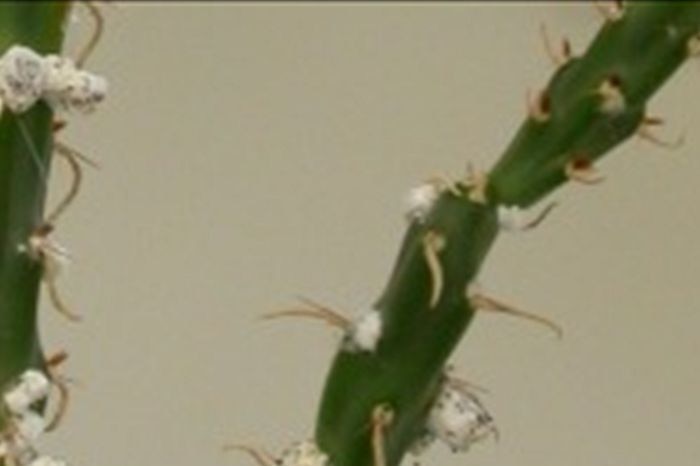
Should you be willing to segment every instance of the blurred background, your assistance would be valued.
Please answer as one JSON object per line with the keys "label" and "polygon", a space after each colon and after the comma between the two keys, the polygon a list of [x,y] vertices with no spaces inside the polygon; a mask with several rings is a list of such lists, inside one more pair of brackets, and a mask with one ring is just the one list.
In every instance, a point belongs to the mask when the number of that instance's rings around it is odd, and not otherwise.
{"label": "blurred background", "polygon": [[[42,301],[42,335],[48,349],[66,348],[71,356],[63,372],[76,379],[71,407],[62,429],[45,439],[46,449],[80,465],[251,465],[249,457],[220,451],[226,442],[250,442],[277,451],[311,434],[321,389],[339,334],[326,326],[304,321],[260,322],[260,314],[290,306],[300,293],[351,313],[373,302],[384,285],[404,230],[403,197],[408,189],[437,171],[461,176],[468,160],[485,169],[496,160],[524,117],[526,89],[542,87],[553,70],[540,42],[539,25],[545,21],[555,41],[564,33],[581,52],[602,22],[592,5],[583,4],[318,4],[132,3],[105,5],[106,35],[86,67],[110,78],[110,98],[94,116],[73,118],[62,139],[100,161],[103,169],[89,172],[79,200],[58,226],[56,238],[70,248],[75,260],[60,282],[65,297],[86,319],[78,326],[64,320]],[[687,145],[673,153],[633,139],[599,165],[608,180],[600,186],[569,186],[552,196],[561,204],[538,230],[520,235],[502,235],[484,267],[480,282],[490,294],[551,317],[566,328],[561,342],[544,329],[516,319],[480,314],[452,359],[463,376],[490,389],[483,399],[501,428],[501,443],[484,442],[462,457],[437,445],[422,458],[424,465],[539,466],[558,465],[695,466],[700,455],[700,375],[696,358],[700,324],[698,274],[700,138],[694,128],[700,127],[700,60],[686,65],[651,103],[650,112],[667,120],[659,135],[671,140],[686,131]],[[70,27],[67,51],[75,51],[90,32],[90,19],[79,6]],[[52,183],[53,200],[67,186],[66,168],[56,163]]]}

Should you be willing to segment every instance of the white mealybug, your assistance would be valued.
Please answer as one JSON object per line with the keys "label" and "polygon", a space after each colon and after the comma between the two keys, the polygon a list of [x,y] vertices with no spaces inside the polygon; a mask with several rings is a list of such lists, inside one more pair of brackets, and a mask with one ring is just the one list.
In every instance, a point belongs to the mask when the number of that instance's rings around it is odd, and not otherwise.
{"label": "white mealybug", "polygon": [[17,433],[20,436],[29,443],[33,443],[46,431],[47,423],[46,419],[39,414],[31,410],[29,410],[16,417],[14,422]]}
{"label": "white mealybug", "polygon": [[108,88],[108,84],[105,78],[80,69],[73,77],[69,86],[69,90],[66,94],[62,102],[63,106],[68,109],[74,109],[86,113],[93,112],[98,104],[103,101],[106,96]]}
{"label": "white mealybug", "polygon": [[21,375],[17,384],[15,385],[3,395],[3,400],[6,407],[11,413],[18,415],[25,414],[29,409],[31,405],[47,397],[51,387],[51,383],[43,373],[34,369],[29,369]]}
{"label": "white mealybug", "polygon": [[74,81],[74,77],[78,70],[73,61],[69,58],[53,54],[45,57],[45,60],[47,72],[43,95],[44,99],[56,110],[67,107],[66,97],[70,93],[72,82]]}
{"label": "white mealybug", "polygon": [[27,466],[67,466],[68,463],[66,461],[54,458],[46,455],[42,455],[37,457],[30,462]]}
{"label": "white mealybug", "polygon": [[78,69],[71,59],[55,55],[50,55],[45,58],[47,74],[43,97],[55,110],[76,110],[86,113],[94,111],[95,107],[106,97],[108,85],[105,78],[86,71]]}
{"label": "white mealybug", "polygon": [[379,311],[373,309],[363,313],[349,325],[343,344],[345,351],[355,352],[364,351],[371,352],[375,351],[382,334],[382,318]]}
{"label": "white mealybug", "polygon": [[409,221],[415,220],[420,222],[424,221],[430,211],[440,195],[440,188],[434,183],[427,182],[419,186],[410,189],[405,199],[406,205],[406,216]]}
{"label": "white mealybug", "polygon": [[438,396],[429,415],[426,428],[428,433],[447,444],[454,451],[467,451],[471,445],[491,435],[497,435],[497,433],[493,419],[474,394],[463,387],[450,383],[449,378],[444,384],[441,392]]}
{"label": "white mealybug", "polygon": [[327,454],[320,450],[316,443],[310,440],[306,440],[294,444],[282,453],[277,463],[280,466],[327,466],[330,462]]}
{"label": "white mealybug", "polygon": [[14,113],[21,113],[27,110],[41,98],[46,77],[46,65],[44,58],[29,48],[18,45],[9,48],[0,59],[0,97],[4,107],[8,108]]}

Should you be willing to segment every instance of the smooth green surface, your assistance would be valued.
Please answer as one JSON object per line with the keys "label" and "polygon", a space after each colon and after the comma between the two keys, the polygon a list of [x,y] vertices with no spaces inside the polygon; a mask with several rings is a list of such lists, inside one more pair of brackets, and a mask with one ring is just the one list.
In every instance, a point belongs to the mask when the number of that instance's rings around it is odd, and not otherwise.
{"label": "smooth green surface", "polygon": [[[585,54],[572,60],[554,74],[547,88],[552,108],[551,118],[545,123],[526,120],[491,173],[488,190],[489,205],[477,206],[464,198],[444,193],[424,226],[412,225],[407,233],[390,281],[376,307],[382,311],[385,328],[377,351],[372,354],[337,353],[328,375],[317,419],[316,438],[321,449],[329,454],[334,466],[371,466],[373,462],[370,445],[370,420],[373,407],[387,403],[395,412],[394,423],[388,428],[385,448],[388,466],[397,465],[421,429],[446,361],[471,321],[473,313],[464,296],[466,286],[475,276],[497,233],[496,205],[501,204],[531,206],[567,180],[563,169],[570,160],[581,157],[595,161],[634,133],[642,120],[646,102],[686,58],[686,45],[689,37],[700,30],[700,3],[694,2],[631,4],[620,21],[605,24]],[[422,250],[422,240],[428,230],[438,231],[447,237],[447,248],[440,256],[445,275],[445,290],[436,308],[429,309],[430,278]],[[628,105],[620,114],[612,115],[600,112],[600,97],[595,93],[601,83],[610,76],[619,76]]]}
{"label": "smooth green surface", "polygon": [[[26,255],[18,252],[18,248],[42,222],[43,208],[47,187],[37,163],[37,158],[48,173],[51,156],[51,136],[52,116],[49,108],[40,102],[22,115],[16,116],[5,110],[0,121],[0,387],[5,385],[29,366],[40,366],[43,361],[37,329],[37,305],[41,268]],[[59,51],[63,38],[63,25],[70,2],[1,2],[0,7],[0,54],[15,44],[23,44],[43,54]]]}

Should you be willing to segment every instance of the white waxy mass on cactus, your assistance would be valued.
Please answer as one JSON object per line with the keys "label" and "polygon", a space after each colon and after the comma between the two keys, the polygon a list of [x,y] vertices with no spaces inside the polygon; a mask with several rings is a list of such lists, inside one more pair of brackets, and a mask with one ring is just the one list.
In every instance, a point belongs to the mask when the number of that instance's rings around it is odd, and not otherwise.
{"label": "white waxy mass on cactus", "polygon": [[278,466],[327,466],[329,463],[328,455],[321,451],[314,441],[310,440],[305,440],[294,444],[282,453],[278,461]]}
{"label": "white waxy mass on cactus", "polygon": [[0,96],[4,107],[15,113],[21,113],[26,111],[40,99],[43,93],[46,76],[46,66],[44,58],[28,47],[15,45],[8,49],[0,59]]}
{"label": "white waxy mass on cactus", "polygon": [[353,321],[347,332],[344,342],[344,349],[351,352],[357,352],[361,351],[374,352],[382,335],[382,319],[379,311],[373,309],[363,313]]}
{"label": "white waxy mass on cactus", "polygon": [[410,189],[405,199],[406,207],[406,217],[411,221],[415,220],[420,222],[424,221],[430,211],[438,198],[440,194],[440,190],[435,183],[425,183],[421,185]]}
{"label": "white waxy mass on cactus", "polygon": [[20,415],[26,413],[33,404],[47,397],[51,388],[51,384],[47,377],[40,371],[33,369],[29,369],[20,376],[19,381],[3,394],[3,400],[6,407],[12,414]]}
{"label": "white waxy mass on cactus", "polygon": [[475,443],[492,435],[496,435],[496,428],[492,417],[474,394],[462,387],[453,385],[448,380],[443,386],[430,412],[426,427],[427,435],[437,438],[446,444],[454,451],[466,451]]}
{"label": "white waxy mass on cactus", "polygon": [[14,44],[0,58],[0,112],[4,107],[15,113],[23,113],[41,99],[45,100],[55,110],[76,110],[86,114],[94,111],[97,105],[105,99],[108,88],[107,80],[103,77],[77,68],[74,62],[69,58],[52,54],[43,57],[28,47]]}
{"label": "white waxy mass on cactus", "polygon": [[15,426],[17,433],[30,443],[34,443],[46,431],[47,423],[46,419],[41,415],[31,410],[29,410],[16,417]]}

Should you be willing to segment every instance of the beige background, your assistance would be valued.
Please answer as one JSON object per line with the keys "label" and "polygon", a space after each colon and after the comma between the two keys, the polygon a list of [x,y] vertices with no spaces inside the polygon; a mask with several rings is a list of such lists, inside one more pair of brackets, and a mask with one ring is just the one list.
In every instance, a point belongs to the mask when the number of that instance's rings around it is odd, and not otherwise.
{"label": "beige background", "polygon": [[[227,441],[259,442],[276,451],[311,432],[320,390],[338,336],[324,326],[303,322],[262,323],[255,316],[293,303],[296,294],[308,295],[350,312],[372,301],[383,286],[403,231],[402,197],[407,189],[437,170],[459,175],[469,159],[486,168],[503,149],[523,117],[525,89],[542,85],[552,70],[538,38],[539,22],[546,21],[553,37],[565,32],[581,51],[601,22],[589,5],[283,5],[129,5],[104,8],[109,30],[88,67],[110,77],[110,101],[92,118],[76,117],[63,138],[103,162],[103,170],[89,173],[81,198],[60,226],[57,237],[73,250],[75,262],[61,281],[65,295],[87,318],[79,327],[62,320],[44,304],[41,330],[49,348],[67,347],[72,357],[65,371],[79,381],[65,426],[45,441],[47,449],[80,465],[249,465],[248,457],[219,451]],[[660,132],[670,139],[686,129],[689,142],[673,154],[634,140],[601,165],[609,180],[598,188],[571,186],[554,195],[562,205],[536,233],[502,237],[483,270],[482,283],[496,295],[549,315],[567,328],[563,342],[529,323],[492,316],[479,317],[453,359],[468,378],[492,389],[484,399],[502,429],[502,442],[480,444],[465,456],[454,456],[437,446],[424,459],[425,465],[536,465],[695,466],[700,456],[700,378],[697,355],[700,327],[698,272],[700,137],[693,129],[700,127],[700,62],[687,64],[650,107],[671,124]],[[89,23],[81,13],[68,41],[71,51],[83,40]],[[57,194],[65,182],[64,167],[57,166],[53,186]]]}

